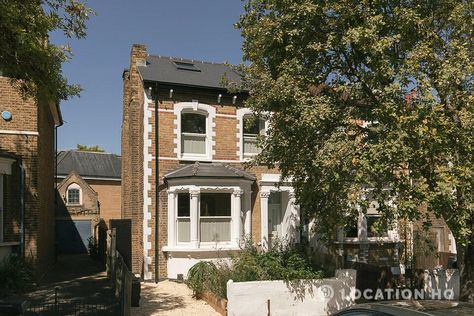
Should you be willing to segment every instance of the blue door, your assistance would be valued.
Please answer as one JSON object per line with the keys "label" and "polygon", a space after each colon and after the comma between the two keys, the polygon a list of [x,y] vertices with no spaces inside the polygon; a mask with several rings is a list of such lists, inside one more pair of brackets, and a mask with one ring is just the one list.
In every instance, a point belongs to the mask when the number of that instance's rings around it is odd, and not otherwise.
{"label": "blue door", "polygon": [[88,250],[88,240],[91,236],[91,220],[56,220],[56,239],[58,247],[59,253],[67,254],[86,253]]}

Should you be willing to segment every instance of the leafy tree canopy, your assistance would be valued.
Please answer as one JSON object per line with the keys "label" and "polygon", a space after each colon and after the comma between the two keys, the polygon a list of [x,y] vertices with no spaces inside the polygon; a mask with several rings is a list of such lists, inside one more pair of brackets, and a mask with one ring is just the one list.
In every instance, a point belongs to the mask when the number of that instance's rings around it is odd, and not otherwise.
{"label": "leafy tree canopy", "polygon": [[0,0],[0,70],[4,76],[10,77],[17,83],[24,94],[37,97],[39,92],[59,101],[67,99],[71,96],[80,94],[80,86],[69,84],[66,78],[62,74],[61,65],[71,57],[71,50],[69,46],[59,46],[51,44],[48,39],[48,35],[52,32],[57,31],[63,32],[69,38],[84,38],[86,27],[85,23],[93,12],[80,1],[76,0]]}
{"label": "leafy tree canopy", "polygon": [[82,151],[99,152],[105,152],[105,150],[99,147],[99,145],[90,146],[79,144],[77,144],[77,150]]}
{"label": "leafy tree canopy", "polygon": [[245,13],[237,24],[244,38],[243,51],[249,66],[244,68],[246,85],[251,95],[246,104],[261,113],[272,112],[268,137],[262,142],[263,150],[255,162],[271,166],[278,165],[284,177],[292,177],[296,195],[306,212],[320,224],[317,229],[332,238],[337,227],[343,226],[361,210],[366,212],[369,200],[377,200],[383,216],[381,221],[387,223],[396,218],[423,219],[426,213],[419,207],[424,204],[430,212],[445,218],[456,238],[461,255],[467,251],[474,263],[474,252],[464,247],[474,239],[474,2],[470,0],[397,0],[324,1],[306,0],[247,0]]}

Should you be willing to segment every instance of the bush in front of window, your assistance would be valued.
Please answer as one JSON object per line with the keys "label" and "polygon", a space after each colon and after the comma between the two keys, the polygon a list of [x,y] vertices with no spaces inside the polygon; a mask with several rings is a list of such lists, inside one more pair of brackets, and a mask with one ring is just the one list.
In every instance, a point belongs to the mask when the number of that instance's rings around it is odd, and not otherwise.
{"label": "bush in front of window", "polygon": [[189,271],[187,280],[187,284],[193,291],[195,296],[198,297],[204,293],[209,292],[220,298],[227,298],[227,281],[231,279],[236,282],[278,280],[292,281],[297,280],[320,279],[325,276],[324,272],[316,268],[310,261],[307,255],[298,249],[293,247],[287,246],[282,243],[277,243],[268,251],[261,251],[248,241],[247,246],[237,253],[232,255],[230,264],[223,261],[215,263],[206,261],[202,261],[193,266]]}

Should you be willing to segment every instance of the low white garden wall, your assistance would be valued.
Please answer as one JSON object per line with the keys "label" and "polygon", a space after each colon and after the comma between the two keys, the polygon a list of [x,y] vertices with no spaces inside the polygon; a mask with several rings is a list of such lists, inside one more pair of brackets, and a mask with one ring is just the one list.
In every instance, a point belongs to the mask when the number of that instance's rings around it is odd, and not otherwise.
{"label": "low white garden wall", "polygon": [[228,315],[232,316],[259,315],[270,315],[274,316],[279,315],[329,315],[341,309],[354,304],[351,293],[354,293],[356,284],[356,270],[348,269],[344,270],[337,270],[334,278],[315,280],[301,280],[288,282],[284,281],[266,281],[244,282],[234,282],[230,279],[227,284],[227,296],[228,302],[227,307]]}
{"label": "low white garden wall", "polygon": [[430,271],[426,270],[424,276],[424,290],[427,295],[432,299],[449,299],[458,300],[460,293],[460,275],[459,270],[455,269],[448,269],[446,270],[440,269]]}

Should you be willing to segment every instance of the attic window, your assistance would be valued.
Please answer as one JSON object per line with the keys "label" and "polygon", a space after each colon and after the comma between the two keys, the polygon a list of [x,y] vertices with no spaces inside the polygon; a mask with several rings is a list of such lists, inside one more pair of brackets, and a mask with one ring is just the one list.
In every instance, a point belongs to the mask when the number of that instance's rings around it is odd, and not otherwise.
{"label": "attic window", "polygon": [[201,72],[201,70],[195,66],[195,64],[187,62],[173,61],[173,62],[177,68],[177,69],[184,70],[192,71]]}

